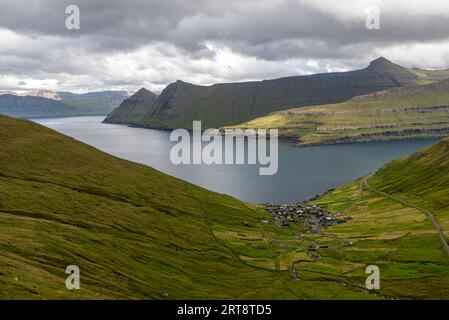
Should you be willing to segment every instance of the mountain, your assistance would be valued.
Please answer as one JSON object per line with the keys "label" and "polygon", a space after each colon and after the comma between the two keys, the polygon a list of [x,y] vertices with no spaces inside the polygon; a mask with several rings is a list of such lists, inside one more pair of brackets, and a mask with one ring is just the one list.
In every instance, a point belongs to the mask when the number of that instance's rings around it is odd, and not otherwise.
{"label": "mountain", "polygon": [[295,108],[270,114],[236,126],[242,128],[277,128],[281,137],[292,139],[300,146],[357,142],[394,140],[412,138],[444,137],[449,135],[449,79],[424,85],[418,85],[391,89],[366,95],[355,97],[346,102],[320,106]]}
{"label": "mountain", "polygon": [[12,91],[0,91],[0,95],[6,95],[7,94],[16,95],[16,93]]}
{"label": "mountain", "polygon": [[73,115],[78,115],[78,110],[74,107],[56,100],[32,96],[18,96],[10,94],[0,95],[0,114],[10,115],[11,116],[28,118],[47,117],[53,117]]}
{"label": "mountain", "polygon": [[[72,116],[105,115],[116,107],[120,105],[123,100],[129,97],[133,93],[125,91],[110,91],[90,92],[82,94],[78,94],[69,92],[59,92],[48,90],[34,90],[26,93],[0,92],[0,100],[3,105],[0,109],[0,113],[13,116],[26,118]],[[10,97],[12,96],[18,97],[17,99]],[[37,98],[39,99],[27,99],[29,98]]]}
{"label": "mountain", "polygon": [[132,93],[125,91],[107,91],[91,92],[80,94],[69,92],[58,92],[47,90],[35,90],[20,95],[29,96],[34,96],[47,98],[57,100],[77,108],[81,115],[105,115],[121,104],[123,100],[128,98]]}
{"label": "mountain", "polygon": [[366,69],[356,71],[297,76],[269,80],[239,83],[226,83],[209,86],[200,86],[178,81],[167,86],[154,103],[146,103],[139,108],[139,115],[145,108],[146,112],[143,116],[127,114],[127,119],[114,118],[114,121],[145,127],[162,129],[171,128],[191,128],[193,120],[202,120],[204,128],[219,127],[227,125],[236,124],[276,111],[296,107],[341,102],[358,95],[416,83],[420,80],[419,76],[402,67],[391,62],[384,58],[375,59]]}
{"label": "mountain", "polygon": [[[380,271],[380,291],[383,295],[417,299],[446,299],[449,288],[449,248],[448,244],[449,230],[449,190],[447,182],[449,178],[449,139],[447,138],[430,147],[403,158],[390,162],[373,175],[365,177],[344,187],[338,188],[316,202],[334,212],[339,212],[342,218],[351,216],[351,223],[337,225],[328,232],[330,237],[339,237],[351,242],[351,246],[342,248],[338,253],[344,257],[344,262],[338,261],[330,253],[320,261],[319,272],[329,278],[338,274],[344,279],[361,276],[359,266],[376,265]],[[313,266],[309,265],[302,268],[311,270]]]}
{"label": "mountain", "polygon": [[16,95],[23,96],[32,96],[39,97],[56,100],[62,100],[58,92],[53,91],[49,90],[34,90],[24,93],[18,94]]}
{"label": "mountain", "polygon": [[124,100],[120,105],[110,113],[108,115],[104,122],[109,123],[125,124],[133,122],[139,118],[145,115],[147,108],[146,106],[152,104],[156,101],[158,96],[150,91],[144,88],[143,88],[129,98]]}
{"label": "mountain", "polygon": [[98,92],[90,92],[82,94],[76,94],[69,92],[58,92],[61,101],[65,103],[76,107],[84,112],[91,114],[102,115],[106,115],[121,104],[124,100],[130,97],[133,93],[126,91],[102,91]]}
{"label": "mountain", "polygon": [[449,78],[449,69],[435,70],[425,70],[418,68],[412,68],[408,70],[418,76],[423,84],[442,80],[447,79]]}

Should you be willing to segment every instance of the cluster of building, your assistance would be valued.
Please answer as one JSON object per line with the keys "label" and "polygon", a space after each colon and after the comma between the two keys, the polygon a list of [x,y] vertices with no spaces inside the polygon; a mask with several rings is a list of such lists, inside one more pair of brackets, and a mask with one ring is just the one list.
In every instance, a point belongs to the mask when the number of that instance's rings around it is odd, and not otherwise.
{"label": "cluster of building", "polygon": [[319,228],[326,228],[337,224],[346,222],[353,219],[350,217],[338,218],[339,213],[333,214],[323,209],[323,207],[318,205],[309,206],[303,203],[299,203],[294,205],[276,205],[268,203],[263,204],[265,208],[271,215],[278,225],[286,227],[295,222],[301,222],[306,228],[310,228],[312,232],[319,232]]}

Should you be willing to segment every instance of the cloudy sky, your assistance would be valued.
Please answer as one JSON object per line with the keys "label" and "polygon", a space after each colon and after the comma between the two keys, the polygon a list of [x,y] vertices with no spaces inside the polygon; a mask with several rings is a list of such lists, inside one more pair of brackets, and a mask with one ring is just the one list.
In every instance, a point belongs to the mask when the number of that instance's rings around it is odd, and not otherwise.
{"label": "cloudy sky", "polygon": [[[374,58],[381,56],[408,67],[437,68],[449,67],[449,0],[219,0],[67,0],[0,0],[0,90],[17,90],[40,89],[82,91],[107,89],[135,90],[143,86],[158,92],[169,83],[179,79],[197,84],[264,79],[292,75],[363,68]],[[66,29],[66,8],[70,5],[77,5],[80,10],[80,30]],[[380,29],[367,29],[366,22],[378,10],[380,14]]]}

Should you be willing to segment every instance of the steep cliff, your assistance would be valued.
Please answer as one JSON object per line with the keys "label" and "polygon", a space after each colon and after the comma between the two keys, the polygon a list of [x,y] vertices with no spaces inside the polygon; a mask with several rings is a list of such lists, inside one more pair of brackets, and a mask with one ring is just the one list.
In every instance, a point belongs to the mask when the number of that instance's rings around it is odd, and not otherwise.
{"label": "steep cliff", "polygon": [[114,117],[114,122],[127,123],[145,127],[166,129],[167,128],[191,128],[193,120],[202,120],[204,127],[219,127],[227,125],[236,124],[276,111],[295,107],[308,106],[341,102],[359,95],[415,83],[419,80],[419,76],[402,67],[391,62],[384,58],[374,60],[366,69],[356,71],[299,76],[252,82],[215,84],[211,86],[200,86],[178,81],[167,86],[154,103],[145,103],[136,113],[132,112],[128,114],[124,118]]}
{"label": "steep cliff", "polygon": [[157,99],[157,95],[146,89],[142,88],[136,93],[127,99],[122,102],[119,107],[115,108],[111,113],[110,112],[104,122],[109,123],[126,124],[130,124],[136,121],[141,117],[147,112],[148,105],[152,105]]}

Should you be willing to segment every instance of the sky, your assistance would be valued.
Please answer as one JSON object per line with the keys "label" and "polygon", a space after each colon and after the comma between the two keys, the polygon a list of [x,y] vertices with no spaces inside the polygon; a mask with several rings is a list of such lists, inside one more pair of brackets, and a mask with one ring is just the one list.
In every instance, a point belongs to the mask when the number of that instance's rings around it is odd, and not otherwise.
{"label": "sky", "polygon": [[[267,79],[285,76],[358,69],[366,67],[370,61],[380,56],[407,67],[438,69],[449,67],[449,0],[219,0],[38,0],[0,0],[0,90],[20,91],[42,89],[80,92],[106,90],[124,90],[135,91],[143,87],[158,93],[168,84],[179,79],[184,81],[207,86],[216,83]],[[80,11],[79,29],[67,29],[66,20],[72,21],[72,12],[66,13],[66,7],[76,5]]]}

